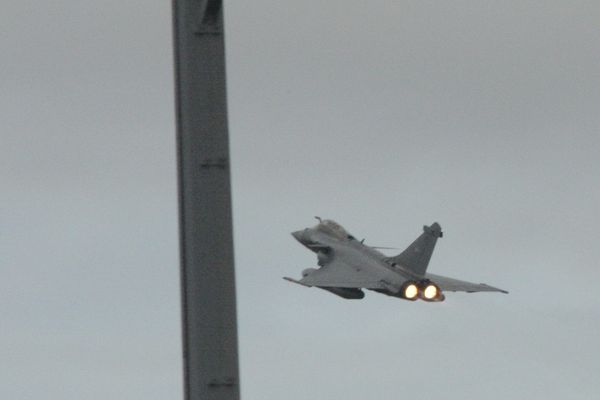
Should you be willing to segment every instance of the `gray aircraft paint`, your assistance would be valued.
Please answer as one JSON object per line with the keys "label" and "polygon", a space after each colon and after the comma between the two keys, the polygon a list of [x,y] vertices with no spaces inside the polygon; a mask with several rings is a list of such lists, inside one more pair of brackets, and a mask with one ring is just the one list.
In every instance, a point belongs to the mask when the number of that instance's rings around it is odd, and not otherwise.
{"label": "gray aircraft paint", "polygon": [[[292,232],[292,236],[309,249],[317,254],[319,269],[307,269],[302,272],[303,277],[298,281],[288,277],[284,279],[306,286],[315,286],[329,291],[342,297],[358,299],[360,289],[371,289],[392,296],[405,298],[403,290],[406,285],[413,283],[419,287],[419,297],[424,298],[421,292],[427,285],[434,284],[442,291],[430,300],[441,301],[445,300],[444,291],[483,292],[508,292],[482,283],[478,284],[427,273],[427,268],[437,240],[443,234],[438,223],[423,227],[423,233],[404,251],[398,256],[388,257],[359,241],[338,224],[330,220],[321,220],[318,216],[319,222],[317,226],[299,231]],[[346,291],[336,291],[336,289],[346,289]],[[355,289],[354,293],[347,289]]]}

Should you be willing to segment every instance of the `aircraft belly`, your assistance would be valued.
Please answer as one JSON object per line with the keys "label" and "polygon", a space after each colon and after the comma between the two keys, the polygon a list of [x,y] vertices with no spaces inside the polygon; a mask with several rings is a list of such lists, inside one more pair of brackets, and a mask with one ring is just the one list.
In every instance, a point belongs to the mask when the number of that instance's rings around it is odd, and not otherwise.
{"label": "aircraft belly", "polygon": [[352,248],[338,249],[338,260],[344,263],[362,275],[368,276],[370,280],[378,281],[383,281],[385,286],[392,286],[400,288],[401,286],[407,279],[398,272],[393,270],[381,260],[374,258],[371,254],[367,253],[360,249]]}

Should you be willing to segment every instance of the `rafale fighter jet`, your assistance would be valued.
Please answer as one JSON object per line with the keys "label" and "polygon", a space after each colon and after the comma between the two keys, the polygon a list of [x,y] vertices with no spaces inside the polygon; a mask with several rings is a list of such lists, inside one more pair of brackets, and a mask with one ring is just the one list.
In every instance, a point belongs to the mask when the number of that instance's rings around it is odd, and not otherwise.
{"label": "rafale fighter jet", "polygon": [[317,255],[319,269],[309,268],[302,272],[302,279],[296,280],[286,277],[284,279],[304,286],[321,288],[346,299],[362,299],[364,295],[363,289],[368,289],[391,296],[413,301],[420,299],[430,302],[440,302],[445,299],[444,291],[481,292],[508,292],[482,283],[477,284],[432,274],[426,272],[437,239],[442,237],[441,226],[437,223],[423,227],[423,232],[406,250],[394,257],[388,257],[378,251],[376,247],[371,247],[364,244],[364,239],[359,241],[333,220],[322,220],[316,217],[320,222],[314,227],[292,232],[293,237]]}

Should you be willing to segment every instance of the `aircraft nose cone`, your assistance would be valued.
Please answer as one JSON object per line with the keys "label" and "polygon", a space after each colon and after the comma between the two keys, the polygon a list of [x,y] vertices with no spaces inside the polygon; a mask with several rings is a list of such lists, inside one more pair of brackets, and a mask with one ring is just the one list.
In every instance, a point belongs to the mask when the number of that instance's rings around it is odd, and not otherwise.
{"label": "aircraft nose cone", "polygon": [[304,231],[302,230],[298,230],[300,231],[295,231],[290,234],[297,240],[302,243],[304,239]]}

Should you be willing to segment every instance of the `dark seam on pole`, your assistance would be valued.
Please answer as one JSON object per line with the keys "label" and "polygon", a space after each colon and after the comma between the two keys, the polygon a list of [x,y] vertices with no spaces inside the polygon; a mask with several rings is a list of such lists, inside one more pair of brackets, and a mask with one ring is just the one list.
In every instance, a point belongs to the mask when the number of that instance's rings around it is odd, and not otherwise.
{"label": "dark seam on pole", "polygon": [[178,211],[179,221],[180,281],[182,316],[182,339],[184,394],[184,399],[189,399],[190,395],[189,378],[189,374],[186,357],[189,346],[187,340],[188,323],[187,318],[187,292],[185,283],[186,269],[187,264],[185,243],[182,239],[185,233],[185,212],[183,204],[184,190],[182,159],[181,109],[180,98],[181,91],[180,82],[180,75],[181,77],[179,58],[179,27],[177,19],[177,0],[172,0],[173,46],[175,81],[174,87],[175,91],[176,145],[177,178],[178,184]]}

